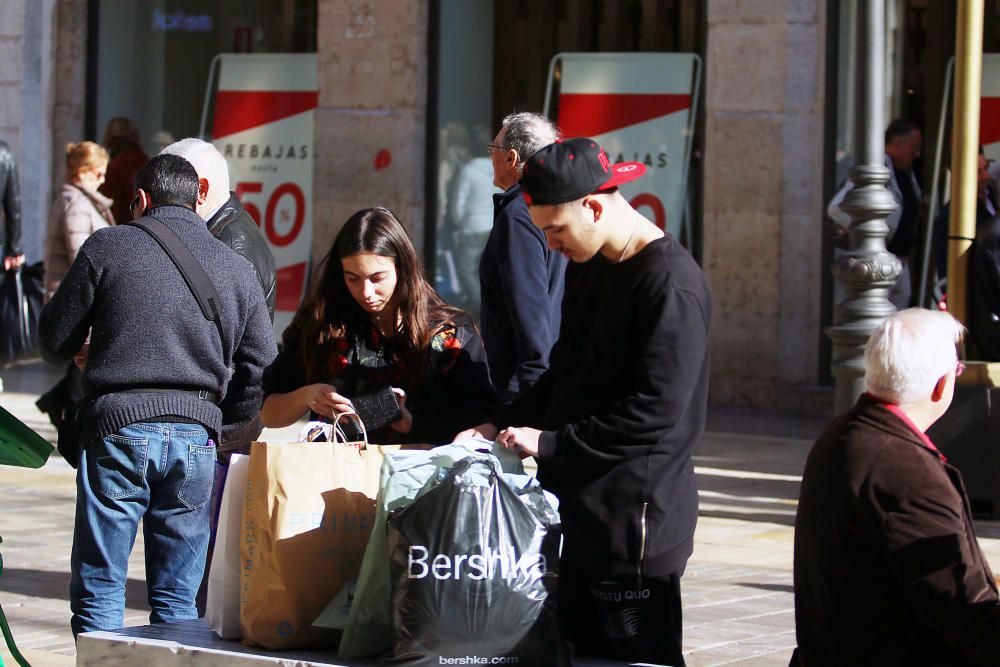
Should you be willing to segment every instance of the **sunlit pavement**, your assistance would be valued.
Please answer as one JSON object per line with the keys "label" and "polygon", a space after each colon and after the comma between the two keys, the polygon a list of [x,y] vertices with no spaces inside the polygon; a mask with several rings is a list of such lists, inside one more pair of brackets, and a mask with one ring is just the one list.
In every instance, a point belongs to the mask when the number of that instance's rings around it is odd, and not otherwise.
{"label": "sunlit pavement", "polygon": [[[701,496],[695,551],[682,582],[684,613],[684,645],[689,666],[729,665],[786,665],[795,642],[792,588],[792,535],[800,473],[809,447],[823,420],[787,418],[759,411],[711,410],[708,431],[697,448],[695,462]],[[0,550],[4,566],[0,581],[0,600],[20,649],[33,666],[74,664],[75,648],[69,628],[68,585],[75,494],[74,471],[55,454],[43,468],[34,470],[0,466]],[[35,364],[0,372],[6,391],[0,394],[0,404],[52,442],[56,435],[45,417],[33,406],[38,395],[57,380],[60,372]],[[126,625],[148,623],[141,539],[132,555],[127,591]],[[980,522],[977,526],[983,546],[995,570],[1000,562],[1000,523]],[[296,428],[264,434],[271,441],[295,438]],[[15,664],[4,646],[0,647],[6,665]]]}

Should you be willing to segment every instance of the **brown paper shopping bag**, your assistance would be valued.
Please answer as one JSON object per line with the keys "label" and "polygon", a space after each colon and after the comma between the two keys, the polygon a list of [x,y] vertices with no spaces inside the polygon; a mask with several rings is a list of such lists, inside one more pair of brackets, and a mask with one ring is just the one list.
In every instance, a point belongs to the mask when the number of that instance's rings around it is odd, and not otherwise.
{"label": "brown paper shopping bag", "polygon": [[332,631],[312,626],[312,622],[344,585],[357,579],[374,516],[382,449],[362,443],[324,442],[314,443],[252,443],[247,481],[241,543],[242,569],[240,619],[245,643],[272,649],[300,648],[335,645],[338,637]]}

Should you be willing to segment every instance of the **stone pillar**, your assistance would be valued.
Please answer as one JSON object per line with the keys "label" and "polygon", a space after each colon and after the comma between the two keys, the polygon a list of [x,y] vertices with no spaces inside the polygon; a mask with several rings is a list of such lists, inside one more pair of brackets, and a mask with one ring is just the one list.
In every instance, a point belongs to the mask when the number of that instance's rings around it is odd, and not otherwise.
{"label": "stone pillar", "polygon": [[821,264],[825,23],[825,0],[709,0],[707,49],[703,263],[716,300],[711,335],[712,370],[711,401],[718,404],[805,409],[788,401],[805,396],[800,387],[818,382]]}
{"label": "stone pillar", "polygon": [[86,1],[82,0],[3,0],[0,4],[0,138],[12,146],[17,159],[22,201],[22,244],[29,262],[41,260],[47,218],[54,184],[61,180],[63,167],[63,146],[68,140],[81,140],[85,73]]}
{"label": "stone pillar", "polygon": [[[39,82],[35,80],[40,53],[35,41],[39,27],[37,15],[50,3],[34,3],[23,0],[5,0],[0,6],[0,139],[11,146],[17,161],[21,194],[22,217],[21,246],[29,262],[40,258],[41,243],[37,224],[33,224],[39,212],[39,179],[40,165],[36,164],[37,157],[33,150],[29,153],[27,148],[43,137],[38,137],[33,126],[38,115],[36,94]],[[44,164],[46,156],[41,157]]]}
{"label": "stone pillar", "polygon": [[382,205],[396,211],[422,256],[424,216],[425,150],[427,92],[428,0],[368,0],[360,3],[341,0],[319,0],[318,43],[319,102],[315,119],[313,268],[328,251],[343,222],[357,209]]}

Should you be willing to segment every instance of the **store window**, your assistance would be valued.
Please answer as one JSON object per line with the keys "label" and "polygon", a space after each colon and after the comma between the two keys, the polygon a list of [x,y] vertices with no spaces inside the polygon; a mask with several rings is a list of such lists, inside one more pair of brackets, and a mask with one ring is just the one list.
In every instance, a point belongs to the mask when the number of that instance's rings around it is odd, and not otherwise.
{"label": "store window", "polygon": [[[434,265],[437,287],[445,298],[479,317],[478,262],[492,223],[493,204],[492,167],[485,148],[495,135],[504,116],[516,110],[542,112],[553,55],[565,52],[676,52],[703,54],[705,10],[700,0],[513,0],[437,0],[431,4],[437,47],[432,59],[431,122],[428,144],[433,163],[428,175],[437,184],[428,191],[429,263]],[[690,173],[692,235],[700,235],[700,175],[695,164]],[[695,148],[700,145],[700,121],[696,126]],[[697,238],[690,238],[688,244],[697,250]]]}
{"label": "store window", "polygon": [[111,0],[100,0],[91,4],[90,22],[97,29],[91,33],[93,53],[89,74],[90,101],[86,132],[99,140],[109,118],[120,116],[132,118],[138,124],[147,153],[152,154],[175,139],[197,135],[211,62],[220,53],[278,52],[287,53],[316,52],[316,0]]}

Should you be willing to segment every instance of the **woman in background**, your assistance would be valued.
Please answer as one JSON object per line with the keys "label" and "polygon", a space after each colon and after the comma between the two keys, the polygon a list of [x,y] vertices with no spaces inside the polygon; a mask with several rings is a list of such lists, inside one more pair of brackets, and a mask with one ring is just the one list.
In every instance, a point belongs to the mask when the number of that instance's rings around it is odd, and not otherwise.
{"label": "woman in background", "polygon": [[492,415],[499,403],[490,382],[483,343],[471,319],[464,312],[445,303],[424,278],[413,245],[394,213],[382,207],[355,212],[337,235],[313,294],[304,302],[283,335],[283,350],[264,374],[263,425],[273,428],[292,424],[308,411],[312,417],[332,421],[338,413],[354,411],[353,400],[391,389],[400,406],[398,419],[368,436],[380,445],[404,442],[438,443],[450,441],[455,433]]}
{"label": "woman in background", "polygon": [[[94,142],[69,143],[66,148],[66,180],[57,193],[50,212],[45,245],[45,281],[46,301],[53,295],[68,271],[84,241],[97,230],[115,224],[111,211],[112,200],[97,191],[104,181],[109,159],[107,151]],[[81,370],[71,363],[67,368],[65,376],[48,392],[39,398],[35,405],[58,427],[65,409],[71,407],[83,398]]]}
{"label": "woman in background", "polygon": [[133,183],[136,175],[149,159],[143,150],[139,128],[133,119],[125,117],[113,117],[107,121],[102,142],[110,157],[105,181],[100,188],[100,192],[113,200],[112,213],[117,224],[124,224],[132,220],[130,208],[134,189]]}

